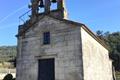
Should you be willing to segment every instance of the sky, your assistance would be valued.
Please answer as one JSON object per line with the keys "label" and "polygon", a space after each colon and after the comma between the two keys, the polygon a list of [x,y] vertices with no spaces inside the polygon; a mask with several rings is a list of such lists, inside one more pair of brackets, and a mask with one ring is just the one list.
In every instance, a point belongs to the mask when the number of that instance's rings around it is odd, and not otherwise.
{"label": "sky", "polygon": [[[68,14],[69,21],[70,20],[78,22],[85,24],[89,28],[95,33],[97,30],[101,30],[105,32],[107,31],[111,32],[115,32],[120,31],[120,0],[66,0],[66,6]],[[28,7],[29,2],[30,4],[30,0],[0,0],[0,46],[9,45],[17,45],[17,38],[14,36],[16,35],[18,31],[18,27],[21,23],[21,20],[19,20],[19,16],[20,16],[29,10]]]}

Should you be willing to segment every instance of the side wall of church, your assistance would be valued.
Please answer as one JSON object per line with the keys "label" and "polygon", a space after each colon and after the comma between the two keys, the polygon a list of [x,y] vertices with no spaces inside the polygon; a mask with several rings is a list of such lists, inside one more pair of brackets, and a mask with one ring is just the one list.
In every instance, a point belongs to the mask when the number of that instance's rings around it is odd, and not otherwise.
{"label": "side wall of church", "polygon": [[81,27],[82,42],[83,59],[84,75],[84,80],[113,80],[112,77],[112,62],[109,58],[108,50],[105,48],[99,43],[89,34],[82,28]]}
{"label": "side wall of church", "polygon": [[[34,25],[33,26],[35,27],[30,28],[25,34],[25,38],[23,39],[19,37],[18,40],[18,48],[17,67],[17,80],[38,80],[38,60],[41,59],[45,59],[54,58],[55,60],[55,80],[82,80],[83,77],[82,72],[82,62],[81,47],[80,28],[71,24],[65,24],[64,21],[60,21],[46,16]],[[51,40],[50,45],[44,45],[43,42],[43,33],[49,31],[50,33],[50,38]]]}

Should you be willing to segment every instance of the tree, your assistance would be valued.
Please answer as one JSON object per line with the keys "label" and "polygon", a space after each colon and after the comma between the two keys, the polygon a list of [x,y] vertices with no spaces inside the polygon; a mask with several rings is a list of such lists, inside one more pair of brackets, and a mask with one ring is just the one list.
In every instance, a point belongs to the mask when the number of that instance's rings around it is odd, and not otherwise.
{"label": "tree", "polygon": [[3,80],[12,80],[13,78],[12,74],[7,74],[4,78]]}
{"label": "tree", "polygon": [[13,78],[12,74],[7,74],[4,78],[3,80],[15,80],[15,78]]}
{"label": "tree", "polygon": [[109,55],[112,60],[113,58],[113,65],[114,65],[116,70],[119,71],[120,71],[120,32],[116,32],[112,33],[108,32],[103,33],[103,31],[100,31],[100,30],[96,32],[97,36],[107,44],[110,49],[109,50],[110,54]]}

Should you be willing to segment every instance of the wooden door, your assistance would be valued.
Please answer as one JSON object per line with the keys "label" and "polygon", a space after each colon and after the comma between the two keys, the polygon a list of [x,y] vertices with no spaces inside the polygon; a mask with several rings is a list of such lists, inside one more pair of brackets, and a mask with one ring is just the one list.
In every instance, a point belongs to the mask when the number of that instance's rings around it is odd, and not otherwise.
{"label": "wooden door", "polygon": [[55,76],[54,65],[54,59],[40,59],[39,62],[38,68],[39,66],[38,75],[38,80],[55,80]]}

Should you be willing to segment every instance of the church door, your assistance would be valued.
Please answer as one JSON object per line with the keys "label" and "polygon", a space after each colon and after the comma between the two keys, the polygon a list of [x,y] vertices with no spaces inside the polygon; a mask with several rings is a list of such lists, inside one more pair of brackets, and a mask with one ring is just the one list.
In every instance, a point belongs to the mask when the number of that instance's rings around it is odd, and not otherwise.
{"label": "church door", "polygon": [[39,64],[38,68],[39,66],[38,75],[38,80],[55,80],[55,75],[54,71],[55,73],[54,68],[54,59],[41,59],[39,60]]}

